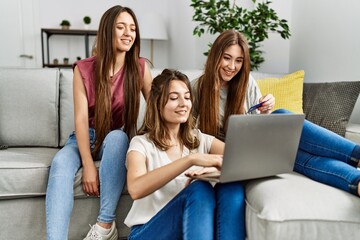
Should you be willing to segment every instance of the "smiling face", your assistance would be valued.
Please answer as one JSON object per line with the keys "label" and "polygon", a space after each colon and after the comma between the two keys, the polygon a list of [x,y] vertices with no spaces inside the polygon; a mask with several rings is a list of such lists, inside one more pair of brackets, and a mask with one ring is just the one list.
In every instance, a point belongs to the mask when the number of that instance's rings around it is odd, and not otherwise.
{"label": "smiling face", "polygon": [[226,48],[222,55],[219,65],[220,65],[219,72],[222,82],[223,85],[227,85],[230,80],[241,70],[243,63],[244,57],[242,49],[239,45],[235,44],[230,46]]}
{"label": "smiling face", "polygon": [[132,17],[128,12],[124,12],[120,13],[116,20],[115,29],[116,43],[116,47],[118,51],[125,52],[129,51],[133,44],[135,40],[136,36],[136,25],[133,18]]}
{"label": "smiling face", "polygon": [[179,80],[171,80],[169,87],[169,92],[166,105],[164,106],[163,113],[163,117],[167,125],[172,124],[177,124],[184,123],[188,120],[192,104],[190,96],[190,91],[187,86],[183,81]]}

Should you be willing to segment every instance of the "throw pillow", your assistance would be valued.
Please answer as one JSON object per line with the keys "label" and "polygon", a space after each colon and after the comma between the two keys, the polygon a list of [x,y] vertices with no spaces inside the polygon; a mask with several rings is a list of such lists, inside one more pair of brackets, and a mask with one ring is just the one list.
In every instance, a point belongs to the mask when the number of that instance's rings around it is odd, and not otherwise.
{"label": "throw pillow", "polygon": [[275,97],[275,105],[273,109],[274,110],[281,108],[283,108],[295,113],[303,113],[303,109],[302,107],[303,101],[302,96],[303,98],[303,89],[304,73],[303,69],[298,71],[279,78],[268,78],[257,80],[260,90],[263,95],[270,93]]}
{"label": "throw pillow", "polygon": [[306,119],[332,131],[342,136],[345,136],[346,128],[355,104],[360,92],[360,81],[356,81],[354,82],[335,82],[313,83],[304,83],[303,102],[304,113],[306,114]]}

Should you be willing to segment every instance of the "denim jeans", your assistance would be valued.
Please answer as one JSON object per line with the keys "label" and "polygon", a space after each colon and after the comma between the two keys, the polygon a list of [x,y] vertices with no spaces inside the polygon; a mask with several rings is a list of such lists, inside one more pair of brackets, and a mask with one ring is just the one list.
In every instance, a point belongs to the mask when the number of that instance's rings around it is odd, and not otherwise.
{"label": "denim jeans", "polygon": [[194,181],[173,198],[170,202],[145,224],[133,226],[128,239],[131,240],[164,239],[205,240],[219,239],[240,240],[245,239],[244,187],[238,182],[225,184],[217,184],[214,189],[210,183],[202,181]]}
{"label": "denim jeans", "polygon": [[[358,184],[360,180],[360,172],[356,167],[360,158],[360,146],[349,140],[331,131],[317,125],[305,119],[303,127],[298,151],[294,168],[295,171],[304,175],[314,180],[343,190],[349,192],[358,196]],[[275,114],[292,113],[283,109],[279,109],[273,112]]]}
{"label": "denim jeans", "polygon": [[[65,145],[55,156],[51,164],[46,195],[46,214],[47,240],[64,240],[68,239],[69,224],[74,201],[74,194],[73,189],[75,176],[81,165],[81,159],[75,135],[75,133],[72,133]],[[122,191],[126,176],[125,159],[129,143],[127,135],[121,130],[113,130],[107,134],[103,142],[98,158],[101,159],[99,170],[100,192],[100,209],[97,221],[106,223],[110,223],[116,218],[115,214],[117,205]],[[94,147],[95,137],[95,133],[94,129],[89,129],[91,147]]]}
{"label": "denim jeans", "polygon": [[216,209],[216,216],[215,239],[220,240],[245,240],[245,191],[243,185],[239,182],[233,182],[231,183],[219,183],[215,185]]}

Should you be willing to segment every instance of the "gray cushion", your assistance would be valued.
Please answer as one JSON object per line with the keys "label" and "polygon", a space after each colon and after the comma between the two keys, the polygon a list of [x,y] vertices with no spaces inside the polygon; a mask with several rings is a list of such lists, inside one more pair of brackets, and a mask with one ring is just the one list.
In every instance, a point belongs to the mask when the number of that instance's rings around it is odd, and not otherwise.
{"label": "gray cushion", "polygon": [[59,149],[55,148],[31,147],[33,148],[10,148],[0,151],[0,199],[8,199],[38,196],[45,196],[48,178],[49,167],[53,157]]}
{"label": "gray cushion", "polygon": [[32,69],[0,68],[0,144],[12,146],[45,146],[54,147],[58,146],[58,97],[59,71],[56,69]]}
{"label": "gray cushion", "polygon": [[[44,196],[46,192],[49,170],[53,158],[59,149],[53,148],[31,147],[33,148],[10,148],[0,151],[0,199],[20,198],[25,197]],[[81,180],[82,174],[82,169],[80,169],[75,176],[74,187],[74,197],[83,197],[85,196],[82,190]],[[96,160],[95,165],[99,167],[100,162]]]}
{"label": "gray cushion", "polygon": [[[5,200],[1,200],[0,209],[1,216],[3,220],[1,222],[1,232],[0,239],[15,240],[46,240],[46,228],[45,205],[45,197],[35,197],[33,198],[21,198]],[[76,240],[83,239],[90,229],[89,224],[95,224],[98,214],[100,198],[94,197],[90,197],[88,198],[77,198],[74,202],[69,231],[69,240]],[[120,199],[116,212],[117,217],[116,222],[118,230],[119,239],[127,239],[127,235],[129,234],[129,228],[123,223],[126,216],[131,207],[132,201],[129,195],[123,194]]]}
{"label": "gray cushion", "polygon": [[360,84],[359,80],[354,82],[312,83],[304,83],[303,98],[303,108],[308,120],[332,131],[342,136],[345,136],[345,130],[349,120],[355,104],[360,92]]}
{"label": "gray cushion", "polygon": [[256,80],[268,78],[278,78],[286,75],[289,73],[267,73],[254,71],[250,71],[252,72],[250,73],[252,77]]}
{"label": "gray cushion", "polygon": [[325,240],[352,239],[356,236],[360,236],[360,203],[359,198],[341,190],[316,182],[297,173],[291,173],[289,174],[281,174],[277,176],[263,179],[253,180],[248,183],[246,187],[246,224],[248,239],[261,240],[265,239],[288,240]]}
{"label": "gray cushion", "polygon": [[73,89],[73,73],[72,69],[62,69],[60,72],[60,115],[59,119],[60,123],[60,141],[59,145],[64,146],[69,136],[74,130],[74,122]]}

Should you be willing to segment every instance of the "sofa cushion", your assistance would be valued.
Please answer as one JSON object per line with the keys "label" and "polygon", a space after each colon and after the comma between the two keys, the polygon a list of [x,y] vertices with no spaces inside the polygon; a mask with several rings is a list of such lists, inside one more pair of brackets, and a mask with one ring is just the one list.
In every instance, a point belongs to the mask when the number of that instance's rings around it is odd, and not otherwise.
{"label": "sofa cushion", "polygon": [[59,71],[56,69],[28,69],[6,68],[0,68],[0,144],[12,146],[45,146],[54,147],[58,146],[58,141],[59,137],[58,132],[58,105]]}
{"label": "sofa cushion", "polygon": [[[0,203],[1,223],[1,234],[0,239],[5,240],[46,240],[46,228],[45,199],[44,197],[34,197],[32,198],[2,199]],[[86,198],[77,198],[74,203],[69,229],[68,240],[77,240],[85,238],[86,235],[90,228],[89,225],[95,223],[98,216],[100,205],[100,199],[96,197],[88,197]],[[131,207],[132,203],[131,197],[127,194],[123,194],[120,199],[116,212],[116,223],[120,240],[127,239],[129,232],[129,228],[123,223],[125,218]],[[17,226],[21,226],[19,231],[14,231],[15,226],[18,230]]]}
{"label": "sofa cushion", "polygon": [[304,83],[303,102],[304,113],[305,113],[308,120],[332,131],[342,136],[345,136],[345,131],[356,101],[360,92],[360,81],[355,81],[353,82],[335,82],[313,83]]}
{"label": "sofa cushion", "polygon": [[0,151],[0,199],[7,199],[40,196],[45,195],[47,184],[49,168],[52,159],[58,150],[57,148],[31,147],[33,148],[10,148]]}
{"label": "sofa cushion", "polygon": [[[189,81],[192,81],[198,78],[203,74],[203,70],[199,69],[189,69],[187,70],[179,70],[180,72],[184,74],[188,77]],[[152,78],[154,78],[160,74],[164,70],[162,69],[156,69],[152,68],[151,71]]]}
{"label": "sofa cushion", "polygon": [[274,95],[276,101],[275,102],[274,110],[281,108],[286,109],[295,113],[303,113],[302,104],[304,73],[305,72],[302,70],[283,76],[279,78],[273,77],[256,80],[263,95],[270,93]]}
{"label": "sofa cushion", "polygon": [[[46,192],[48,178],[50,165],[53,158],[59,149],[55,148],[31,147],[33,148],[10,148],[0,151],[0,199],[8,199],[29,197],[40,196],[44,196]],[[82,169],[80,169],[75,176],[74,187],[74,197],[85,197],[83,192],[81,183]],[[95,165],[99,168],[100,162],[96,160]]]}
{"label": "sofa cushion", "polygon": [[61,147],[64,146],[69,136],[75,129],[74,124],[74,117],[73,94],[73,73],[72,69],[61,69],[60,74],[60,92],[59,90],[60,98],[59,118],[60,124],[60,139],[59,144]]}
{"label": "sofa cushion", "polygon": [[322,239],[353,239],[354,236],[359,236],[360,222],[360,203],[359,198],[341,190],[316,182],[296,173],[290,173],[264,179],[252,180],[246,186],[246,224],[248,239],[254,239],[258,240],[269,239],[286,240],[290,239],[295,240],[311,239],[315,240]]}

